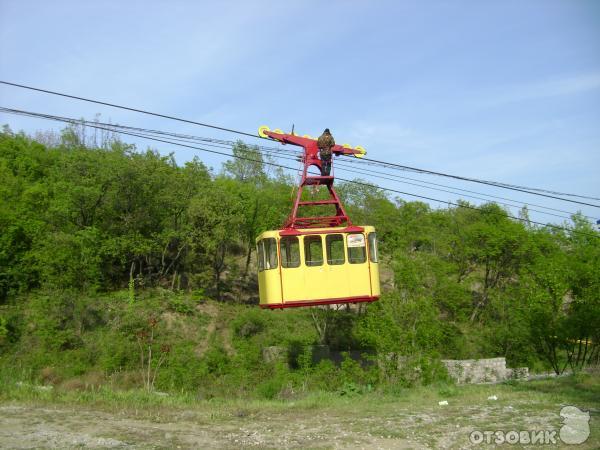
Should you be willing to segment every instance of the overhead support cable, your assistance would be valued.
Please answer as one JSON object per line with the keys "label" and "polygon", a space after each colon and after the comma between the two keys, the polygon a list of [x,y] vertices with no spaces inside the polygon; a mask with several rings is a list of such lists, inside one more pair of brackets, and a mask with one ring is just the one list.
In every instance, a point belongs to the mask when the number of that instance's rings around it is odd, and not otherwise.
{"label": "overhead support cable", "polygon": [[228,128],[212,125],[195,121],[158,113],[111,103],[87,98],[53,91],[15,83],[0,80],[0,83],[11,86],[63,97],[82,101],[121,109],[148,115],[159,117],[190,124],[206,127],[256,138],[263,139],[263,138],[257,135],[239,131]]}
{"label": "overhead support cable", "polygon": [[[575,194],[565,193],[559,193],[552,191],[535,188],[531,188],[503,183],[477,179],[428,170],[389,162],[372,159],[364,157],[363,160],[379,164],[383,166],[420,173],[445,177],[497,187],[505,189],[517,191],[530,194],[559,200],[593,207],[600,208],[600,205],[592,204],[575,200],[566,199],[558,196],[557,195],[568,196],[596,200],[600,200],[600,198],[584,196]],[[550,192],[556,195],[551,195],[544,192]]]}
{"label": "overhead support cable", "polygon": [[[362,158],[363,161],[374,163],[401,170],[407,170],[415,172],[446,177],[469,182],[484,184],[500,188],[517,191],[530,194],[593,207],[600,208],[600,205],[563,198],[558,196],[563,196],[582,198],[592,200],[600,200],[600,198],[569,193],[562,193],[554,191],[537,188],[530,188],[522,186],[512,185],[505,183],[482,180],[423,169],[367,158]],[[102,105],[140,113],[205,127],[247,136],[260,139],[270,139],[254,134],[240,131],[172,116],[140,109],[63,93],[35,87],[0,80],[0,84],[21,88],[44,93]]]}
{"label": "overhead support cable", "polygon": [[[475,198],[482,200],[496,199],[520,203],[520,206],[512,205],[494,200],[496,203],[516,207],[521,207],[524,205],[545,209],[552,211],[566,213],[564,214],[574,215],[574,212],[545,206],[528,202],[522,202],[518,200],[494,195],[460,188],[416,179],[388,173],[366,169],[360,169],[365,172],[381,178],[406,184],[418,186],[433,190],[452,193],[458,195],[462,195],[466,197]],[[459,191],[482,196],[490,198],[486,199],[465,194],[454,191]],[[427,186],[425,185],[437,186],[449,189],[453,191]],[[596,217],[587,216],[583,216],[589,219],[596,220]],[[347,162],[344,160],[342,167],[348,167]],[[413,181],[421,184],[411,183],[403,180]],[[543,211],[537,211],[546,214],[550,214]],[[335,165],[340,166],[339,160]],[[555,215],[558,217],[565,217],[563,216]]]}
{"label": "overhead support cable", "polygon": [[[167,140],[127,131],[116,131],[108,127],[101,126],[90,124],[85,124],[85,126],[97,129],[135,137],[201,151],[258,163],[295,171],[297,168],[275,163],[242,156],[182,143]],[[430,197],[389,188],[385,188],[377,185],[355,180],[336,177],[339,180],[375,189],[427,200],[461,208],[465,208],[483,213],[489,213],[489,212],[475,206],[447,201]],[[505,212],[508,218],[526,223],[537,225],[567,232],[600,239],[600,235],[587,233],[569,228],[518,217],[513,216]],[[70,122],[78,122],[74,119],[70,119]]]}
{"label": "overhead support cable", "polygon": [[[122,130],[135,133],[140,137],[148,138],[168,136],[173,141],[186,143],[199,141],[208,146],[229,149],[233,148],[238,142],[181,134],[170,132],[127,126],[118,124],[84,120],[46,114],[25,111],[0,107],[0,112],[63,122],[78,126],[101,126],[115,134]],[[352,165],[347,165],[348,161],[337,161],[336,166],[348,172],[364,176],[378,176],[378,178],[453,194],[489,202],[489,199],[428,186],[421,184],[401,181],[405,179],[427,183],[423,181],[363,168],[356,170]],[[298,161],[300,152],[292,149],[282,150],[292,156],[287,157],[282,156],[280,150],[272,147],[250,146],[271,157],[293,161]],[[491,197],[504,199],[504,198],[434,183],[429,183],[435,185]],[[531,208],[530,211],[570,220],[570,217]],[[528,203],[527,207],[532,206],[573,215],[575,213]],[[522,208],[523,204],[518,205],[496,201],[497,204],[513,208]],[[506,199],[505,200],[516,202],[518,200]],[[596,220],[589,216],[583,216],[590,219]]]}

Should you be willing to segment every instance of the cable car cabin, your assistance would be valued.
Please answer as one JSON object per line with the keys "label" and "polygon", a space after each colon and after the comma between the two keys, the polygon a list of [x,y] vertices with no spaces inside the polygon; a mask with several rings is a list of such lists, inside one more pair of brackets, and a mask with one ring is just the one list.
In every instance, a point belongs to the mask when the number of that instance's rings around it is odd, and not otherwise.
{"label": "cable car cabin", "polygon": [[257,238],[258,274],[260,306],[264,308],[280,308],[329,304],[368,302],[378,300],[380,293],[378,253],[375,229],[371,226],[358,227],[354,226],[318,229],[277,230],[264,232]]}
{"label": "cable car cabin", "polygon": [[[300,146],[304,149],[302,174],[291,213],[281,230],[263,232],[257,239],[258,271],[260,306],[264,308],[279,308],[376,301],[380,294],[378,253],[375,229],[371,226],[354,227],[333,187],[334,178],[322,164],[317,140],[310,137],[284,133],[279,130],[270,131],[267,127],[261,127],[258,132],[261,137],[273,139],[285,144]],[[361,146],[353,148],[346,144],[330,146],[331,155],[363,157],[365,152]],[[308,185],[316,192],[322,187],[327,188],[329,199],[303,199],[302,192]],[[310,216],[300,213],[300,208],[310,207],[309,214],[324,207],[329,208],[329,214]],[[320,170],[320,176],[308,171],[311,166]]]}

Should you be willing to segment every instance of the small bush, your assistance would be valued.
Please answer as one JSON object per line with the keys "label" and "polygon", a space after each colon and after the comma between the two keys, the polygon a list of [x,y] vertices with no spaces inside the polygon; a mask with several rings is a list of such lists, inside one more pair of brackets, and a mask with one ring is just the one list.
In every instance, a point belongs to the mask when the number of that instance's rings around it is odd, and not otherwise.
{"label": "small bush", "polygon": [[259,397],[266,399],[274,399],[284,387],[282,380],[276,379],[268,379],[262,383],[257,386],[257,393]]}
{"label": "small bush", "polygon": [[207,374],[216,375],[222,375],[226,374],[229,370],[230,366],[230,361],[226,353],[223,348],[217,347],[213,347],[206,352],[202,360],[202,365],[204,370]]}
{"label": "small bush", "polygon": [[257,386],[257,394],[261,397],[267,399],[271,399],[283,397],[289,397],[293,391],[293,388],[296,378],[293,373],[290,372],[284,363],[278,363],[275,367],[275,369],[270,376],[268,375],[264,381]]}
{"label": "small bush", "polygon": [[369,384],[365,385],[357,385],[353,383],[348,383],[340,389],[339,393],[343,396],[363,395],[371,392],[374,390],[373,385]]}
{"label": "small bush", "polygon": [[103,374],[95,371],[88,372],[84,376],[71,378],[60,383],[60,389],[67,391],[75,391],[96,390],[105,384],[106,380]]}
{"label": "small bush", "polygon": [[48,385],[53,385],[58,384],[61,380],[58,374],[56,369],[53,367],[44,367],[40,372],[40,380],[43,384]]}
{"label": "small bush", "polygon": [[194,302],[189,298],[185,297],[181,295],[175,295],[169,299],[168,308],[170,311],[186,315],[191,315],[194,311]]}
{"label": "small bush", "polygon": [[233,329],[235,333],[239,337],[244,338],[248,338],[253,336],[263,331],[265,327],[265,322],[264,318],[260,316],[260,312],[248,311],[248,313],[238,319],[234,320],[233,325]]}
{"label": "small bush", "polygon": [[438,394],[442,397],[452,397],[457,396],[459,392],[458,388],[454,385],[442,383],[438,389]]}

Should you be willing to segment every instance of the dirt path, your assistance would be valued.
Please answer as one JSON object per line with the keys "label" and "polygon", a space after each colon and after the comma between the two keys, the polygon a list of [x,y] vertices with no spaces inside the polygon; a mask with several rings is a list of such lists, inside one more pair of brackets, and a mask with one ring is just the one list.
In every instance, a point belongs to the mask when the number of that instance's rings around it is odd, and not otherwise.
{"label": "dirt path", "polygon": [[301,448],[388,449],[427,448],[417,442],[390,436],[386,437],[375,436],[359,427],[355,427],[356,423],[341,421],[321,414],[311,417],[300,415],[295,421],[288,414],[278,417],[239,417],[235,415],[228,420],[211,420],[204,415],[189,411],[183,411],[169,417],[156,417],[136,418],[123,413],[113,414],[83,409],[36,407],[16,405],[0,406],[0,448],[26,449],[37,448],[129,448],[136,449],[189,448],[218,449],[241,448]]}
{"label": "dirt path", "polygon": [[[557,430],[559,425],[556,414],[542,411],[534,413],[512,408],[490,406],[414,412],[401,410],[380,415],[344,414],[337,415],[320,411],[294,411],[246,414],[242,411],[214,415],[207,411],[185,410],[152,416],[147,413],[111,413],[84,408],[29,406],[15,404],[0,406],[0,448],[20,449],[57,448],[61,449],[82,448],[179,449],[311,448],[316,449],[400,449],[449,448],[482,448],[469,442],[469,434],[475,429],[519,429],[523,428]],[[577,448],[595,448],[596,438]],[[560,442],[552,447],[560,448]]]}
{"label": "dirt path", "polygon": [[[317,394],[296,400],[283,401],[219,399],[186,403],[174,397],[137,397],[123,401],[109,395],[88,399],[89,403],[54,402],[45,390],[46,401],[6,401],[0,404],[0,448],[23,449],[43,448],[214,449],[359,449],[488,448],[468,439],[472,432],[484,432],[520,430],[558,433],[564,424],[559,411],[566,405],[575,405],[589,414],[589,439],[576,449],[600,449],[600,398],[596,377],[579,380],[549,380],[516,385],[490,385],[444,388],[442,393],[426,388],[410,390],[393,397],[374,394],[342,397],[330,394]],[[557,436],[557,441],[550,448],[564,448]],[[521,444],[508,445],[504,448],[523,448]],[[538,443],[528,448],[541,448]]]}

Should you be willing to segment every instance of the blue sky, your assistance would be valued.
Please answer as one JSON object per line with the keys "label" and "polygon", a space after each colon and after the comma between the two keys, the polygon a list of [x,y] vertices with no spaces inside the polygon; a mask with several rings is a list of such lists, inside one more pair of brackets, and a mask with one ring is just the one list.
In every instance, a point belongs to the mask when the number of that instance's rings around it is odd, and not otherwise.
{"label": "blue sky", "polygon": [[[254,133],[261,124],[289,130],[293,122],[298,132],[317,135],[328,126],[338,141],[366,147],[369,157],[443,172],[600,197],[600,2],[592,0],[466,1],[233,1],[213,2],[191,1],[0,1],[0,79],[127,105]],[[236,136],[0,85],[0,106],[68,116],[92,118],[96,112],[117,123],[232,139]],[[406,174],[411,177],[513,198],[520,204],[531,202],[600,218],[600,209],[576,205],[437,178]],[[56,127],[51,123],[0,114],[0,122],[30,132]],[[365,177],[392,188],[452,201],[460,196]],[[191,151],[157,145],[162,152],[175,151],[179,161],[192,157]],[[209,166],[219,168],[223,158],[200,155]],[[531,214],[536,220],[560,222],[560,218]]]}

